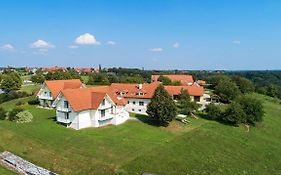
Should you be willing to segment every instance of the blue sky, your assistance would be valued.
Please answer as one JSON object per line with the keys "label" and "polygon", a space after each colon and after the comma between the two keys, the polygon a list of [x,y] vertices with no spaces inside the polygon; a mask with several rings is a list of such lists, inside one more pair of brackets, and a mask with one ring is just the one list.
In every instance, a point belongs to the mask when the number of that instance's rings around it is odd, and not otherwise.
{"label": "blue sky", "polygon": [[281,69],[281,0],[237,0],[233,1],[223,0],[120,0],[24,0],[0,0],[0,66],[49,66],[96,67],[100,64],[104,67],[136,67],[148,69],[227,69],[231,70],[244,69]]}

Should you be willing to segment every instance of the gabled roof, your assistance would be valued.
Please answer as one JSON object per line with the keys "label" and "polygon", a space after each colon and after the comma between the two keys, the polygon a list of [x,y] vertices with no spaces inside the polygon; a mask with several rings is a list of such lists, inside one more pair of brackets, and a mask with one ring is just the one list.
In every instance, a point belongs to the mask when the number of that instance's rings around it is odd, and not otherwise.
{"label": "gabled roof", "polygon": [[68,80],[46,80],[45,83],[49,90],[51,91],[54,98],[57,97],[60,92],[61,91],[67,89],[76,89],[82,87],[82,82],[78,79],[72,79]]}
{"label": "gabled roof", "polygon": [[[155,82],[157,83],[145,84],[134,84],[116,83],[112,83],[110,87],[111,87],[111,89],[114,93],[122,96],[126,98],[135,98],[148,99],[152,98],[153,95],[156,88],[162,83],[159,82]],[[142,93],[142,95],[138,94],[141,93]]]}
{"label": "gabled roof", "polygon": [[92,92],[100,92],[107,93],[108,96],[112,99],[115,104],[119,106],[120,104],[121,106],[127,104],[127,100],[124,98],[120,96],[116,95],[116,94],[112,88],[111,86],[95,86],[97,87],[88,88],[91,89]]}
{"label": "gabled roof", "polygon": [[103,100],[107,95],[106,93],[98,92],[93,92],[91,88],[80,88],[78,89],[67,89],[62,91],[62,93],[64,96],[68,101],[72,109],[76,112],[83,111],[83,110],[98,109]]}
{"label": "gabled roof", "polygon": [[204,88],[200,86],[164,86],[167,91],[168,91],[170,95],[179,95],[182,89],[187,90],[190,96],[203,96],[204,92]]}
{"label": "gabled roof", "polygon": [[[193,83],[194,81],[192,75],[163,75],[163,76],[168,78],[172,81],[179,81],[184,85],[188,85],[189,83]],[[152,75],[151,78],[152,82],[154,82],[158,81],[158,77],[159,79],[160,75]]]}

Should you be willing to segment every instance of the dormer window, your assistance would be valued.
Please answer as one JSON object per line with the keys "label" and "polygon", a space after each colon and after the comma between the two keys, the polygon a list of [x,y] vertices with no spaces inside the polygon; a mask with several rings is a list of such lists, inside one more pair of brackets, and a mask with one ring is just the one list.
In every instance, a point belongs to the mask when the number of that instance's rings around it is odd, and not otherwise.
{"label": "dormer window", "polygon": [[140,94],[138,95],[143,96],[143,93],[141,92],[138,93]]}

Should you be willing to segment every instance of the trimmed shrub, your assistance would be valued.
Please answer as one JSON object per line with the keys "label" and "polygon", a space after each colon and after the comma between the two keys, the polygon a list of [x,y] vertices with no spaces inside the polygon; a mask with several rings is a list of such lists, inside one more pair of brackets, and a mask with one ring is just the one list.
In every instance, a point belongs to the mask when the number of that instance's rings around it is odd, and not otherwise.
{"label": "trimmed shrub", "polygon": [[212,103],[208,105],[205,110],[207,114],[209,119],[214,120],[221,120],[222,116],[222,111],[220,107],[219,106]]}
{"label": "trimmed shrub", "polygon": [[9,112],[8,119],[11,121],[13,121],[17,120],[17,114],[23,111],[24,111],[24,109],[19,107],[14,108],[12,111]]}
{"label": "trimmed shrub", "polygon": [[35,98],[28,101],[29,106],[30,105],[37,105],[41,102],[37,99],[39,98]]}
{"label": "trimmed shrub", "polygon": [[1,106],[0,109],[0,120],[5,120],[7,116],[6,117],[6,112]]}
{"label": "trimmed shrub", "polygon": [[26,111],[23,111],[19,112],[16,116],[16,120],[14,120],[18,123],[27,123],[32,122],[33,116],[30,112],[25,110]]}
{"label": "trimmed shrub", "polygon": [[15,102],[17,103],[14,105],[19,106],[23,105],[23,102],[21,101],[17,101],[19,102]]}

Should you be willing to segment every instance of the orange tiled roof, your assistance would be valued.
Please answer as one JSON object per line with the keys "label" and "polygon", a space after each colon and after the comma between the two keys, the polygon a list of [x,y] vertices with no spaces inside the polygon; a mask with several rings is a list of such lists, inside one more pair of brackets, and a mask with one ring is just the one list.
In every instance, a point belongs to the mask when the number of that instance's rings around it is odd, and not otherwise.
{"label": "orange tiled roof", "polygon": [[122,105],[120,106],[127,104],[127,100],[121,96],[118,96],[114,91],[111,86],[98,86],[90,88],[92,92],[100,92],[107,93],[107,94],[113,101],[116,105]]}
{"label": "orange tiled roof", "polygon": [[[163,75],[163,76],[168,78],[173,81],[179,81],[184,85],[188,85],[189,83],[193,83],[194,81],[192,76],[190,75]],[[153,82],[157,82],[159,77],[161,76],[159,75],[152,75],[151,77],[151,81]]]}
{"label": "orange tiled roof", "polygon": [[[126,98],[135,98],[148,99],[152,98],[153,95],[156,88],[162,83],[159,82],[155,82],[157,83],[145,84],[134,84],[116,83],[112,83],[111,86],[110,85],[112,91],[116,94],[122,96]],[[142,93],[142,95],[139,94]]]}
{"label": "orange tiled roof", "polygon": [[67,89],[76,89],[82,87],[82,82],[78,79],[71,79],[69,80],[46,80],[45,83],[49,89],[52,93],[53,97],[57,97],[57,96],[60,92],[61,91]]}
{"label": "orange tiled roof", "polygon": [[183,89],[187,90],[190,96],[203,96],[204,92],[204,88],[200,86],[164,86],[167,91],[168,91],[170,95],[179,95],[181,90]]}
{"label": "orange tiled roof", "polygon": [[106,93],[98,92],[94,92],[93,93],[92,88],[81,88],[77,89],[67,89],[62,91],[62,93],[64,96],[68,101],[72,109],[76,112],[83,111],[83,110],[98,109],[99,106],[107,94]]}

